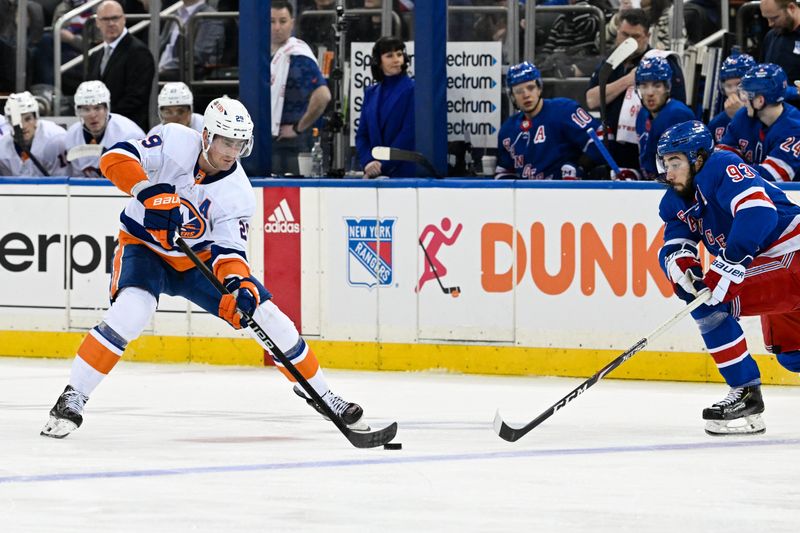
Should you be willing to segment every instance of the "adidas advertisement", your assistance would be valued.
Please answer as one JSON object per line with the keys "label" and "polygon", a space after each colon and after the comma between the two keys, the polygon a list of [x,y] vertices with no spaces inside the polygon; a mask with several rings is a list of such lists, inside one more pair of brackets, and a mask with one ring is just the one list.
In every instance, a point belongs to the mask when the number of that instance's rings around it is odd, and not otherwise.
{"label": "adidas advertisement", "polygon": [[266,233],[300,233],[300,225],[296,220],[291,208],[284,197],[274,209],[272,213],[268,214],[265,222],[264,229]]}

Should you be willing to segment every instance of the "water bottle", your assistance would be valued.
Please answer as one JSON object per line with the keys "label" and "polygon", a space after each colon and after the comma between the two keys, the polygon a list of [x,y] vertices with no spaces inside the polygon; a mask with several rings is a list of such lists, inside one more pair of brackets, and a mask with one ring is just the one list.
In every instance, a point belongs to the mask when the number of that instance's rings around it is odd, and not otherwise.
{"label": "water bottle", "polygon": [[312,167],[312,177],[323,177],[324,161],[323,149],[321,145],[321,141],[318,128],[313,128],[312,132],[314,143],[311,151]]}

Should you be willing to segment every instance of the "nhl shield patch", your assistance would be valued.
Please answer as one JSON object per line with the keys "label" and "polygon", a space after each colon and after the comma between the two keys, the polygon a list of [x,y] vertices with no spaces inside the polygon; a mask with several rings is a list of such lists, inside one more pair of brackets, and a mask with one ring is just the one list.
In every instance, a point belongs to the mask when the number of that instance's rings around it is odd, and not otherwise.
{"label": "nhl shield patch", "polygon": [[348,250],[348,281],[350,285],[373,287],[377,285],[385,286],[393,284],[393,230],[396,219],[388,219],[370,218],[356,219],[346,218]]}

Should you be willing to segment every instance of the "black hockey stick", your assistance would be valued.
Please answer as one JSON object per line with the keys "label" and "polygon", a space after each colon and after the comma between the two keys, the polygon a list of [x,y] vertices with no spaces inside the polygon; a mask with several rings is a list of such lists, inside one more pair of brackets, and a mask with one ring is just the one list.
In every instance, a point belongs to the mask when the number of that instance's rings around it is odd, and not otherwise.
{"label": "black hockey stick", "polygon": [[[247,326],[251,328],[261,340],[295,379],[307,394],[355,447],[360,448],[369,448],[381,446],[389,442],[395,437],[397,430],[397,423],[395,422],[380,430],[368,432],[359,432],[351,430],[331,409],[280,349],[275,344],[269,336],[251,316],[237,308]],[[231,294],[181,237],[175,241],[182,251],[217,290],[221,294]]]}
{"label": "black hockey stick", "polygon": [[635,39],[629,37],[624,41],[610,54],[608,58],[601,66],[598,76],[598,83],[600,102],[601,126],[602,126],[604,135],[603,142],[607,144],[609,137],[606,96],[606,87],[608,78],[614,70],[637,50],[638,45]]}
{"label": "black hockey stick", "polygon": [[521,427],[512,427],[504,422],[498,410],[495,416],[494,423],[495,432],[503,439],[510,442],[516,441],[535,428],[584,392],[608,374],[645,347],[655,338],[678,322],[683,318],[708,300],[711,294],[708,289],[703,289],[692,302],[671,318],[662,324],[647,336],[641,339],[627,350],[542,413],[532,421]]}
{"label": "black hockey stick", "polygon": [[456,299],[460,294],[460,286],[446,287],[444,286],[432,261],[421,239],[417,239],[423,251],[427,261],[430,266],[439,285],[441,289],[445,294],[449,294]]}
{"label": "black hockey stick", "polygon": [[400,161],[413,162],[421,165],[427,169],[434,177],[441,179],[443,177],[427,158],[420,153],[412,151],[382,146],[377,146],[372,148],[371,154],[374,159],[382,161]]}

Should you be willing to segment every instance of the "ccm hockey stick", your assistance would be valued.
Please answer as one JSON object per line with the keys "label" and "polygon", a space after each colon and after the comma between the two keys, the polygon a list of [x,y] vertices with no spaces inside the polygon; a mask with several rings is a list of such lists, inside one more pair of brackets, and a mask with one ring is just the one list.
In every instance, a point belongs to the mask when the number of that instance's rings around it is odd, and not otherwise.
{"label": "ccm hockey stick", "polygon": [[504,422],[498,410],[495,416],[494,423],[495,432],[503,439],[510,442],[516,441],[535,428],[595,384],[601,379],[644,348],[654,339],[708,300],[711,294],[708,289],[703,289],[693,301],[671,318],[659,326],[647,336],[641,339],[627,350],[542,413],[532,421],[521,427],[513,427]]}
{"label": "ccm hockey stick", "polygon": [[443,177],[430,162],[420,153],[412,151],[382,146],[377,146],[372,149],[371,154],[374,159],[382,161],[402,161],[413,162],[421,165],[435,177],[439,179]]}
{"label": "ccm hockey stick", "polygon": [[442,291],[446,294],[450,294],[452,297],[457,298],[460,294],[460,286],[446,287],[443,285],[438,273],[421,239],[418,239],[419,244],[423,251],[427,261],[430,266],[433,273]]}
{"label": "ccm hockey stick", "polygon": [[82,144],[84,145],[73,146],[67,153],[67,161],[71,162],[79,158],[86,157],[98,157],[102,155],[104,149],[102,145],[96,144]]}
{"label": "ccm hockey stick", "polygon": [[[351,430],[330,408],[280,349],[275,344],[269,336],[251,316],[241,310],[236,309],[242,316],[246,325],[252,329],[263,343],[296,380],[306,393],[322,410],[326,415],[356,448],[371,448],[381,446],[389,442],[395,437],[397,430],[397,423],[395,422],[380,430],[369,432],[359,432]],[[195,265],[198,269],[217,290],[221,294],[231,294],[211,271],[199,258],[182,238],[177,238],[176,242],[181,250]]]}
{"label": "ccm hockey stick", "polygon": [[608,78],[613,71],[637,50],[638,45],[635,39],[629,37],[618,46],[601,66],[598,76],[598,83],[600,102],[601,123],[603,130],[605,143],[609,138],[606,96],[606,87]]}

